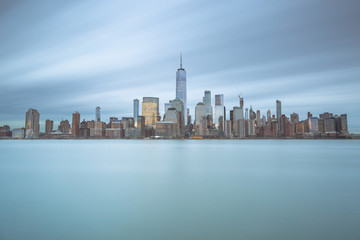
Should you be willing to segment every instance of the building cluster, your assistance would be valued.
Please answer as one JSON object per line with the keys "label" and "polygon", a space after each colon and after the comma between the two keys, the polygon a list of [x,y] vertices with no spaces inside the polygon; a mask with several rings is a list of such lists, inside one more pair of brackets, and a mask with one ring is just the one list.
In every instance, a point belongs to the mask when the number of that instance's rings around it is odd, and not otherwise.
{"label": "building cluster", "polygon": [[55,130],[54,120],[45,120],[45,133],[40,133],[40,113],[34,109],[30,109],[26,112],[25,121],[25,127],[11,130],[8,125],[0,127],[0,137],[5,138],[52,138],[56,139],[71,138],[106,138],[125,139],[162,138],[170,139],[195,138],[339,138],[350,137],[348,130],[347,114],[336,115],[326,112],[315,117],[309,112],[306,120],[300,121],[298,113],[292,113],[289,119],[286,115],[282,114],[281,101],[276,100],[276,114],[271,115],[271,109],[267,110],[266,115],[261,115],[260,110],[253,110],[252,106],[244,109],[244,98],[239,96],[239,105],[230,110],[229,119],[226,115],[226,108],[224,104],[224,94],[215,94],[215,106],[213,107],[211,101],[211,91],[205,89],[203,99],[195,107],[195,118],[192,122],[187,105],[186,72],[182,65],[182,57],[180,57],[180,67],[176,73],[176,98],[165,103],[163,116],[160,115],[159,106],[159,97],[143,97],[142,104],[142,112],[140,116],[139,99],[133,99],[133,117],[111,117],[107,123],[101,120],[101,107],[95,107],[95,120],[87,121],[81,121],[79,112],[73,112],[71,124],[68,120],[62,120]]}

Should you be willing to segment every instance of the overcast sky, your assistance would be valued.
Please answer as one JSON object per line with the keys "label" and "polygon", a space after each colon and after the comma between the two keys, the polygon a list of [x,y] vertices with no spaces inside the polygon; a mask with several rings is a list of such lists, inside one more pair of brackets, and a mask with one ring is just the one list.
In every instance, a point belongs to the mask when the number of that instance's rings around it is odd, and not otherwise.
{"label": "overcast sky", "polygon": [[211,90],[213,103],[215,94],[223,93],[227,110],[239,104],[238,95],[242,94],[246,107],[252,106],[265,114],[268,108],[275,114],[275,99],[282,100],[283,112],[288,115],[296,111],[303,120],[309,110],[315,115],[325,112],[337,114],[347,113],[350,132],[360,132],[360,2],[356,0],[305,0],[291,1],[287,0],[185,1],[133,1],[28,1],[0,0],[0,125],[9,124],[12,128],[24,127],[25,113],[29,107],[39,110],[42,125],[46,119],[54,119],[56,126],[61,119],[71,120],[73,111],[79,111],[82,119],[91,120],[95,118],[95,106],[101,106],[102,120],[108,122],[109,117],[132,116],[132,99],[137,98],[141,101],[144,96],[159,97],[161,115],[164,109],[164,103],[175,97],[175,76],[179,63],[179,52],[183,51],[183,65],[187,72],[188,106],[193,116],[195,104],[202,100],[204,90]]}

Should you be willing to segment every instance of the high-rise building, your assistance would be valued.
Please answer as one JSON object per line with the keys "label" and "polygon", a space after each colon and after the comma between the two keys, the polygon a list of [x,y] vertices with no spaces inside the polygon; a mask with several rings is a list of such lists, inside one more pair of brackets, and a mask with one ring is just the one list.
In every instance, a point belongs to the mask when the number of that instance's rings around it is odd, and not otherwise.
{"label": "high-rise building", "polygon": [[272,110],[268,109],[267,114],[267,122],[269,126],[270,126],[270,125],[272,121],[271,115],[271,111]]}
{"label": "high-rise building", "polygon": [[96,121],[99,122],[101,121],[101,117],[100,112],[101,109],[100,106],[97,106],[96,109]]}
{"label": "high-rise building", "polygon": [[204,93],[203,102],[205,106],[206,110],[206,116],[209,116],[210,115],[212,119],[213,113],[211,103],[211,91],[209,90],[205,90]]}
{"label": "high-rise building", "polygon": [[145,125],[151,127],[156,127],[156,122],[158,121],[159,115],[159,98],[155,97],[143,97],[142,108],[142,116],[146,117],[145,118]]}
{"label": "high-rise building", "polygon": [[257,110],[256,113],[256,119],[257,127],[261,127],[262,125],[261,115],[260,110]]}
{"label": "high-rise building", "polygon": [[40,115],[38,111],[30,108],[26,113],[25,128],[25,132],[26,138],[39,138],[40,128],[39,121]]}
{"label": "high-rise building", "polygon": [[201,121],[206,119],[206,109],[204,103],[200,102],[196,105],[195,110],[195,124],[200,124]]}
{"label": "high-rise building", "polygon": [[280,100],[276,100],[276,116],[278,124],[278,132],[282,132],[282,127],[280,123],[280,119],[282,115],[281,102]]}
{"label": "high-rise building", "polygon": [[[176,98],[177,98],[181,99],[183,103],[184,109],[187,109],[187,99],[186,80],[186,72],[184,68],[182,66],[182,54],[180,54],[180,68],[177,70],[176,75]],[[183,113],[185,121],[187,121],[186,114],[186,113],[184,110]],[[187,122],[185,122],[185,125],[187,125]]]}
{"label": "high-rise building", "polygon": [[234,107],[233,110],[233,132],[234,136],[239,137],[245,137],[245,122],[243,113],[243,109],[240,107]]}
{"label": "high-rise building", "polygon": [[71,133],[72,137],[80,137],[80,114],[79,112],[75,112],[74,114],[73,112],[72,121],[72,131]]}
{"label": "high-rise building", "polygon": [[133,102],[133,116],[135,124],[136,128],[137,127],[137,123],[139,114],[139,101],[138,99],[134,99]]}
{"label": "high-rise building", "polygon": [[316,117],[309,117],[308,122],[309,132],[313,133],[317,133],[319,132],[318,125],[318,118]]}
{"label": "high-rise building", "polygon": [[45,133],[46,135],[50,135],[53,130],[53,121],[48,119],[47,119],[45,123]]}
{"label": "high-rise building", "polygon": [[215,124],[218,129],[219,127],[219,118],[222,117],[224,123],[225,118],[224,105],[224,95],[222,94],[217,94],[219,95],[215,95]]}

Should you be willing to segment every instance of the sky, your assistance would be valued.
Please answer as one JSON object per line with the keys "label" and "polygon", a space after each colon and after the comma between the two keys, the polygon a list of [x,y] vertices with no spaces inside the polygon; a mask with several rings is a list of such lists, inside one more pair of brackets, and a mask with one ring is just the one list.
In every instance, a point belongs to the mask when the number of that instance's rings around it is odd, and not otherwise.
{"label": "sky", "polygon": [[211,90],[214,105],[214,94],[224,94],[225,104],[228,111],[239,104],[238,94],[244,97],[244,105],[260,111],[264,116],[269,108],[274,115],[277,99],[282,101],[282,112],[288,116],[293,112],[299,113],[301,119],[305,119],[309,110],[315,116],[325,111],[340,115],[347,112],[350,132],[360,134],[360,2],[356,0],[276,0],[196,1],[192,0],[164,1],[94,1],[90,0],[82,1],[28,1],[0,0],[0,125],[8,124],[13,128],[24,127],[26,111],[32,107],[40,112],[41,131],[46,119],[54,120],[55,127],[63,119],[71,120],[73,112],[79,111],[82,119],[95,120],[95,108],[100,105],[102,120],[108,122],[110,117],[132,117],[132,100],[138,98],[141,102],[143,97],[160,97],[160,113],[164,112],[164,103],[175,98],[176,71],[179,67],[179,54],[183,53],[183,65],[187,73],[187,90],[188,106],[193,117],[195,105],[201,101],[205,90]]}

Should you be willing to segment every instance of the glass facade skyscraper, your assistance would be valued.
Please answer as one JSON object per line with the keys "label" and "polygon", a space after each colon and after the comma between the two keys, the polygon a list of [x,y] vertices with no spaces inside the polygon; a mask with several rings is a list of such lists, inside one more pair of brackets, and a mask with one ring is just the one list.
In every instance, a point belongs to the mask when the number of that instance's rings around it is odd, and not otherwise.
{"label": "glass facade skyscraper", "polygon": [[[184,109],[187,109],[187,99],[186,80],[186,72],[184,68],[182,66],[182,53],[180,56],[180,68],[177,70],[176,75],[176,98],[178,98],[182,100]],[[186,113],[187,112],[183,111],[185,123],[185,126],[187,123]]]}

